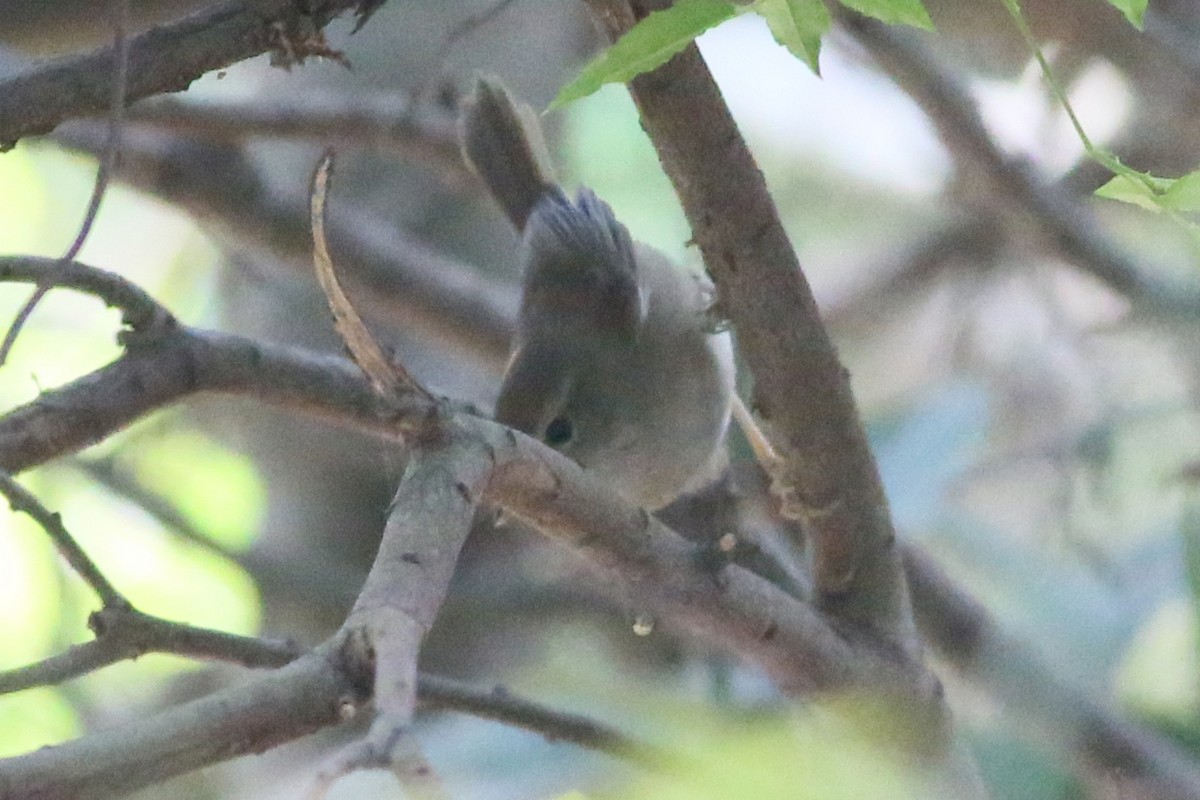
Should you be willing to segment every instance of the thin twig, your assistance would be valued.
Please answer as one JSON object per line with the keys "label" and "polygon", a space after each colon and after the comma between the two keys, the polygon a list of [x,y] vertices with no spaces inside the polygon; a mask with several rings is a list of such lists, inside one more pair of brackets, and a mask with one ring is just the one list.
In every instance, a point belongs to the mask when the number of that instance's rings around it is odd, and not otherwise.
{"label": "thin twig", "polygon": [[[125,106],[129,53],[127,32],[128,20],[128,0],[112,0],[115,59],[106,141],[89,201],[77,234],[60,261],[64,263],[73,261],[81,250],[93,226],[106,191],[120,151],[121,124]],[[0,345],[0,367],[5,364],[22,329],[40,302],[51,288],[49,283],[39,282],[30,297],[18,312]]]}
{"label": "thin twig", "polygon": [[582,715],[560,711],[513,695],[499,685],[491,690],[482,690],[458,681],[439,676],[424,674],[418,680],[419,701],[425,710],[448,710],[461,712],[523,728],[542,735],[550,741],[565,741],[634,762],[646,768],[654,770],[683,765],[683,756],[678,752],[628,735],[615,728]]}
{"label": "thin twig", "polygon": [[81,250],[91,230],[120,153],[121,131],[126,102],[129,60],[129,41],[127,33],[128,17],[128,0],[112,0],[114,8],[114,36],[115,64],[111,95],[111,106],[107,121],[108,127],[107,139],[104,156],[99,166],[96,179],[83,221],[76,237],[62,258],[62,262],[72,262]]}
{"label": "thin twig", "polygon": [[94,640],[72,646],[66,651],[29,665],[0,673],[0,695],[21,691],[38,686],[57,685],[116,663],[151,653],[172,654],[195,659],[228,662],[251,668],[274,668],[288,663],[303,653],[304,649],[292,642],[240,636],[169,621],[140,612],[135,609],[114,607],[95,612],[89,620],[89,626],[97,636]]}
{"label": "thin twig", "polygon": [[14,512],[23,512],[35,520],[51,538],[55,546],[71,567],[97,594],[105,608],[128,609],[132,606],[115,588],[95,565],[66,529],[59,514],[51,512],[31,493],[5,472],[0,472],[0,493],[5,496]]}

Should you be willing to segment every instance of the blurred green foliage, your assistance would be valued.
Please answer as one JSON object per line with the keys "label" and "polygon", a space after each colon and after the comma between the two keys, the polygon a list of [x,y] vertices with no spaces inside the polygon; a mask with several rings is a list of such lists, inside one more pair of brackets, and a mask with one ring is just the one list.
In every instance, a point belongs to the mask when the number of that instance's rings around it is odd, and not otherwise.
{"label": "blurred green foliage", "polygon": [[[256,633],[259,622],[258,596],[251,579],[226,558],[166,530],[148,514],[74,470],[48,465],[20,478],[51,510],[60,512],[69,531],[112,582],[141,610],[170,619],[242,634]],[[87,453],[88,458],[111,455],[143,485],[177,507],[197,530],[225,548],[244,551],[254,539],[263,511],[265,491],[252,463],[188,426],[183,414],[171,410],[151,416]],[[202,321],[213,291],[215,251],[180,212],[118,186],[111,186],[80,260],[122,274],[145,288],[186,321]],[[7,612],[0,616],[0,669],[11,669],[63,651],[69,644],[91,639],[84,623],[97,601],[60,560],[43,531],[26,517],[0,513],[0,600]],[[79,735],[78,709],[88,709],[89,716],[122,718],[153,707],[174,676],[197,665],[174,657],[148,656],[134,663],[118,665],[70,683],[0,697],[0,718],[19,723],[0,726],[0,756],[18,753]],[[118,357],[119,314],[87,296],[55,290],[40,304],[18,341],[0,382],[0,404],[9,409]],[[95,164],[46,146],[22,146],[0,160],[0,252],[54,257],[67,248],[63,230],[74,232],[74,219],[80,217],[94,178]],[[0,319],[10,319],[28,295],[26,288],[8,285],[0,295]]]}

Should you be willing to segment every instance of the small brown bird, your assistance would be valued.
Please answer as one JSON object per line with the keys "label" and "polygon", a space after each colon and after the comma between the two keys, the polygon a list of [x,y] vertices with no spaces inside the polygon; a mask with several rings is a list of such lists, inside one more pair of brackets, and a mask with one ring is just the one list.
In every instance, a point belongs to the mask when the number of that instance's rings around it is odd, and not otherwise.
{"label": "small brown bird", "polygon": [[606,481],[635,504],[654,510],[715,478],[724,461],[723,439],[728,425],[734,385],[733,357],[728,334],[712,332],[706,321],[708,290],[704,283],[649,246],[633,241],[610,207],[585,187],[572,199],[552,180],[545,148],[532,108],[516,102],[498,81],[482,78],[461,111],[460,136],[466,157],[522,236],[523,291],[515,344],[497,402],[496,419],[554,447]]}

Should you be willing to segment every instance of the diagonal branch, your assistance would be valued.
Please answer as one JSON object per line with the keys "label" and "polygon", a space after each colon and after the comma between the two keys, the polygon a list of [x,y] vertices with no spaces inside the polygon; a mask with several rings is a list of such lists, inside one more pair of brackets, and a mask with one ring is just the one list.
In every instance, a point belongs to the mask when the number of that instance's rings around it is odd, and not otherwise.
{"label": "diagonal branch", "polygon": [[65,527],[59,514],[51,512],[30,492],[23,487],[5,472],[0,472],[0,493],[6,497],[13,511],[26,513],[43,528],[59,552],[77,574],[93,589],[105,608],[120,609],[131,609],[130,603],[108,580]]}
{"label": "diagonal branch", "polygon": [[411,728],[418,692],[417,664],[421,646],[447,594],[459,553],[471,530],[481,486],[491,465],[471,439],[450,434],[412,449],[409,464],[395,496],[376,557],[357,600],[340,633],[344,659],[362,664],[373,676],[376,717],[367,735],[345,747],[322,773],[315,796],[323,796],[329,785],[344,774],[360,769],[388,768],[412,794],[442,797],[443,792],[423,777],[428,771],[412,739]]}
{"label": "diagonal branch", "polygon": [[0,469],[16,473],[96,443],[152,412],[204,391],[253,396],[261,402],[334,420],[380,436],[394,438],[405,432],[389,415],[380,413],[380,401],[355,365],[345,359],[308,353],[294,348],[262,343],[236,335],[180,328],[155,340],[153,346],[134,348],[115,361],[58,389],[51,390],[0,418]]}
{"label": "diagonal branch", "polygon": [[[823,609],[849,625],[883,634],[914,655],[919,650],[886,498],[854,401],[847,371],[840,363],[763,179],[698,50],[693,44],[659,68],[632,80],[630,89],[643,123],[676,190],[717,291],[718,310],[732,321],[740,351],[754,378],[754,405],[782,462],[775,477],[790,514],[802,518],[812,540],[816,597]],[[665,3],[655,1],[588,0],[613,39],[621,35],[639,19]]]}

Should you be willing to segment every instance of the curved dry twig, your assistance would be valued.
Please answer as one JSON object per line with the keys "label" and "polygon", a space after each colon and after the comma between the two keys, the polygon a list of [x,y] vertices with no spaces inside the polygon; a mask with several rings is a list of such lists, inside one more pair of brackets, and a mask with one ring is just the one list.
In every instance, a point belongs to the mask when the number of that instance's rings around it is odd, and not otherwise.
{"label": "curved dry twig", "polygon": [[387,357],[366,327],[340,285],[329,251],[325,233],[327,191],[334,164],[334,152],[328,149],[320,160],[313,175],[310,204],[310,216],[313,240],[313,258],[316,275],[333,316],[335,328],[354,360],[367,376],[376,391],[386,398],[396,397],[407,392],[427,401],[432,401],[433,397],[402,365]]}

